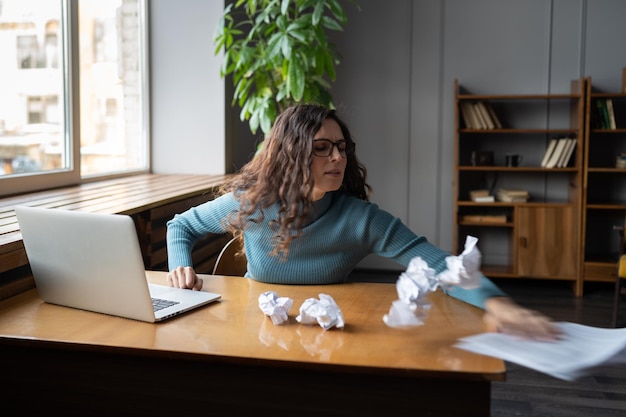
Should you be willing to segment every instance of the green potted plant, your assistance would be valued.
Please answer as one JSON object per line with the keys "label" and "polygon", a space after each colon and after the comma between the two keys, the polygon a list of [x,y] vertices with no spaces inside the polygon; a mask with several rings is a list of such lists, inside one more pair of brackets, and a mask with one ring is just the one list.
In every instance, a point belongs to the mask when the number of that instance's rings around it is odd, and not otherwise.
{"label": "green potted plant", "polygon": [[340,56],[335,47],[328,39],[327,32],[332,30],[341,31],[348,20],[339,0],[235,0],[226,6],[214,37],[216,55],[224,50],[224,58],[220,73],[223,78],[231,74],[234,90],[232,105],[241,107],[240,119],[248,122],[251,131],[254,135],[259,127],[265,134],[269,131],[277,115],[285,108],[295,103],[312,102],[334,108],[333,99],[329,91],[330,83],[335,80],[335,67],[340,61]]}

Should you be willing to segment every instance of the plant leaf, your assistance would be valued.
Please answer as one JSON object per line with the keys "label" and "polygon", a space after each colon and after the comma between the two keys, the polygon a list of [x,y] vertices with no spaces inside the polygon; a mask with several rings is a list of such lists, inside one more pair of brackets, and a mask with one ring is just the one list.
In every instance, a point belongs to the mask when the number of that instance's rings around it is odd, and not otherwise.
{"label": "plant leaf", "polygon": [[315,27],[316,26],[320,23],[321,18],[324,11],[325,2],[326,1],[322,0],[320,2],[319,0],[315,6],[312,17],[312,23]]}
{"label": "plant leaf", "polygon": [[336,19],[340,22],[345,25],[347,22],[347,17],[341,5],[338,0],[326,0],[327,5]]}
{"label": "plant leaf", "polygon": [[322,16],[322,26],[329,29],[333,30],[342,31],[343,29],[341,25],[334,19],[330,17],[326,16]]}
{"label": "plant leaf", "polygon": [[285,33],[283,33],[281,37],[281,49],[283,57],[283,58],[288,60],[291,59],[292,49],[292,47],[289,36]]}
{"label": "plant leaf", "polygon": [[296,54],[289,64],[288,79],[288,84],[291,97],[297,102],[301,100],[304,92],[305,78],[304,74],[304,70],[301,64],[300,60]]}

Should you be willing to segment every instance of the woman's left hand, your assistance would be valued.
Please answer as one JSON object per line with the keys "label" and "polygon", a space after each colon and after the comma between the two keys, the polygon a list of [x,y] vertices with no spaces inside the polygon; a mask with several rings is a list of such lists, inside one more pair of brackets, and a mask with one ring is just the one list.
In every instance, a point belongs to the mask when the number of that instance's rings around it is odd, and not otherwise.
{"label": "woman's left hand", "polygon": [[553,321],[546,316],[536,311],[527,309],[514,302],[511,298],[505,297],[494,297],[485,301],[485,310],[484,321],[490,331],[495,331],[518,336],[528,339],[551,341],[558,339],[561,334],[558,328],[554,325]]}

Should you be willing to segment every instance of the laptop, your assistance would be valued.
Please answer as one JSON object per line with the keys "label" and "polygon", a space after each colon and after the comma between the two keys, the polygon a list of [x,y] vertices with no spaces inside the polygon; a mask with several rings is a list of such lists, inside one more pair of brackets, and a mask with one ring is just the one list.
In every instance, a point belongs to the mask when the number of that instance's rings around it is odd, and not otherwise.
{"label": "laptop", "polygon": [[99,214],[68,210],[20,206],[15,209],[24,244],[38,292],[42,300],[49,303],[148,322],[158,322],[220,299],[221,295],[204,291],[195,291],[148,283],[135,225],[131,217],[124,215]]}

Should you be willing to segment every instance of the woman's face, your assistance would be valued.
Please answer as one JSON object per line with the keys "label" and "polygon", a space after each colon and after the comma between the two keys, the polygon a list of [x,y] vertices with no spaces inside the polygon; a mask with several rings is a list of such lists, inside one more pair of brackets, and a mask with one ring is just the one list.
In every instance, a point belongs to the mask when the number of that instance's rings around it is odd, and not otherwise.
{"label": "woman's face", "polygon": [[[347,157],[345,153],[345,141],[339,124],[333,119],[329,118],[324,121],[321,127],[314,137],[313,149],[314,151],[313,160],[311,166],[314,181],[313,202],[323,198],[326,192],[335,191],[341,187],[347,162]],[[327,156],[318,156],[320,155],[329,155]]]}

